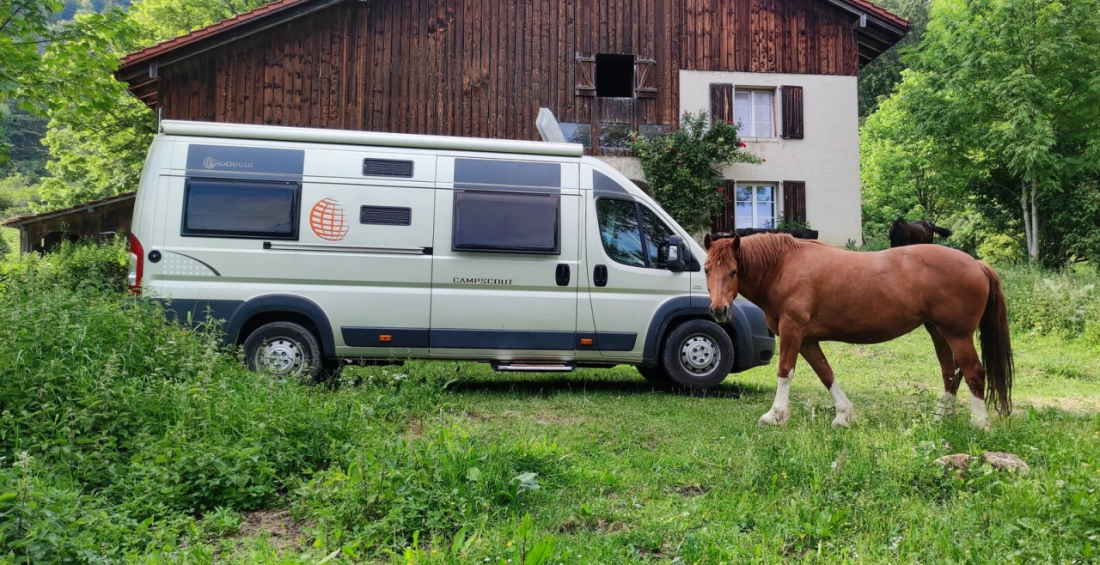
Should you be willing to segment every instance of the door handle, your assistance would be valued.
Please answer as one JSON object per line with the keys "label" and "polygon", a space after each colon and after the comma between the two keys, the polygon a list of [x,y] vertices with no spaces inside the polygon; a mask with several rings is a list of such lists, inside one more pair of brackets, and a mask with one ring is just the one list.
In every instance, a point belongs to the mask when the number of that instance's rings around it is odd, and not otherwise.
{"label": "door handle", "polygon": [[606,265],[596,265],[593,274],[593,282],[598,287],[606,287],[608,280],[608,273]]}
{"label": "door handle", "polygon": [[568,264],[562,263],[557,265],[555,276],[556,276],[556,281],[558,286],[568,286],[570,279],[570,269]]}

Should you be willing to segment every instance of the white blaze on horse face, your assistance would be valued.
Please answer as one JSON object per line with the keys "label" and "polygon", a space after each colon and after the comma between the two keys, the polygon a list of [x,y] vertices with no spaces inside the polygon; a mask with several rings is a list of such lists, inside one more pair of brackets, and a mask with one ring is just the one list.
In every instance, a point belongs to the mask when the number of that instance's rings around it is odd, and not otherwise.
{"label": "white blaze on horse face", "polygon": [[974,426],[989,431],[991,428],[990,422],[984,399],[980,399],[975,396],[971,396],[970,400],[971,418],[971,422]]}
{"label": "white blaze on horse face", "polygon": [[784,425],[787,421],[789,417],[789,399],[790,383],[793,377],[794,371],[793,368],[786,377],[779,377],[778,379],[776,396],[771,409],[758,420],[758,425]]}
{"label": "white blaze on horse face", "polygon": [[949,392],[944,392],[943,396],[937,402],[934,414],[934,421],[940,421],[944,415],[953,413],[956,400],[956,395]]}
{"label": "white blaze on horse face", "polygon": [[833,427],[847,427],[854,419],[854,408],[852,404],[841,389],[835,380],[829,390],[833,400],[836,413],[836,417],[832,423]]}

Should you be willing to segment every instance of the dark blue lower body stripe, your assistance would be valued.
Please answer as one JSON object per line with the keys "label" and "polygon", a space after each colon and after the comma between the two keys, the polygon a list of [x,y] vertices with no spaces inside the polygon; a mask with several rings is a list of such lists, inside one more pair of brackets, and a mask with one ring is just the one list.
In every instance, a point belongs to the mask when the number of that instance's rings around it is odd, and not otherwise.
{"label": "dark blue lower body stripe", "polygon": [[[342,327],[341,331],[344,341],[348,346],[357,347],[429,348],[429,329],[394,328],[352,327]],[[384,335],[390,336],[390,341],[381,341]]]}
{"label": "dark blue lower body stripe", "polygon": [[[341,331],[345,344],[351,347],[470,349],[519,350],[551,350],[570,351],[574,350],[629,351],[634,349],[637,337],[636,333],[616,332],[579,333],[573,332],[496,330],[450,329],[385,328],[371,327],[342,327]],[[593,338],[595,346],[581,346],[581,338]],[[380,340],[383,335],[389,335],[389,341]]]}
{"label": "dark blue lower body stripe", "polygon": [[508,349],[531,350],[573,350],[574,332],[535,331],[484,330],[450,329],[432,329],[430,333],[430,347],[435,348],[466,349]]}

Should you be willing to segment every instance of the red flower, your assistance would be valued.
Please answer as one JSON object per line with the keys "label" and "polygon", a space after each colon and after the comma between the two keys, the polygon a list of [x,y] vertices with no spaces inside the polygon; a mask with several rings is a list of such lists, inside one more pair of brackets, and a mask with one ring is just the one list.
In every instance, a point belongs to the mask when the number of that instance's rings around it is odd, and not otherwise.
{"label": "red flower", "polygon": [[743,142],[738,142],[738,146],[742,148],[747,147],[747,145]]}
{"label": "red flower", "polygon": [[718,193],[724,193],[724,188],[720,187],[717,190]]}
{"label": "red flower", "polygon": [[670,147],[669,149],[670,153],[675,154],[677,152],[675,147]]}
{"label": "red flower", "polygon": [[761,160],[763,161],[761,162],[766,162],[766,158]]}
{"label": "red flower", "polygon": [[632,136],[628,139],[632,142],[635,142],[636,140],[636,138]]}
{"label": "red flower", "polygon": [[733,122],[730,120],[728,120],[727,123],[729,125],[733,125]]}

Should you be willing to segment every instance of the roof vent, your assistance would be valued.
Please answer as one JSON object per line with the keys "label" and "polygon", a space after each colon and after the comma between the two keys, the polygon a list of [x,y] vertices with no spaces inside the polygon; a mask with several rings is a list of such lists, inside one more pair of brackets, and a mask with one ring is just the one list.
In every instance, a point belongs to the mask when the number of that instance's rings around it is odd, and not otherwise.
{"label": "roof vent", "polygon": [[413,178],[413,162],[405,160],[396,160],[376,159],[366,158],[363,163],[363,175],[375,177],[388,177]]}

